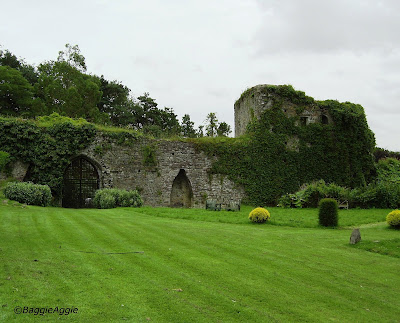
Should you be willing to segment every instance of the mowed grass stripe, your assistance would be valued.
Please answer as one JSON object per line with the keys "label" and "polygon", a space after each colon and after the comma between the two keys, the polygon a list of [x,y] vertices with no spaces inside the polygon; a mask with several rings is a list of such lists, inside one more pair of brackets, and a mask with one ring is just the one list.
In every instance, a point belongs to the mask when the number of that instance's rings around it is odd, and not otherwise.
{"label": "mowed grass stripe", "polygon": [[[194,293],[193,287],[199,289],[202,295],[209,294],[215,298],[215,304],[219,304],[225,300],[225,303],[227,298],[215,293],[214,289],[201,286],[197,286],[192,282],[199,282],[198,278],[189,277],[187,273],[182,270],[183,263],[176,257],[168,262],[164,262],[163,267],[154,266],[154,263],[159,263],[164,253],[170,251],[165,246],[165,242],[172,239],[166,239],[164,235],[171,236],[168,232],[171,227],[165,228],[165,223],[149,223],[149,218],[144,222],[135,224],[136,229],[145,234],[141,238],[143,244],[147,242],[147,246],[144,247],[146,256],[139,259],[148,259],[147,254],[151,259],[147,262],[134,263],[136,266],[141,265],[141,270],[146,273],[146,279],[150,279],[154,286],[158,286],[163,291],[167,290],[169,291],[178,290],[184,288],[186,292]],[[183,234],[174,241],[170,241],[170,245],[172,245],[174,250],[178,249],[191,253],[197,251],[191,247],[195,241],[184,242]],[[97,226],[98,230],[103,231],[106,227],[110,228],[109,224],[104,222],[102,226],[97,225],[105,219],[100,217],[93,221],[94,226]],[[127,233],[119,226],[115,226],[113,234],[118,240]],[[212,302],[207,302],[207,304],[196,304],[195,306],[204,313],[206,311],[205,307],[207,306],[208,310],[212,310]],[[189,284],[184,286],[181,284],[182,276],[189,280]],[[189,300],[185,299],[184,303],[192,304]],[[204,252],[200,252],[199,256],[204,256]],[[132,233],[127,234],[132,238]],[[81,218],[74,218],[76,220]]]}
{"label": "mowed grass stripe", "polygon": [[180,240],[182,240],[181,238]]}
{"label": "mowed grass stripe", "polygon": [[[129,272],[125,270],[124,274],[127,274],[131,277],[142,282],[146,281],[150,283],[150,288],[147,284],[145,290],[148,293],[142,296],[142,297],[149,302],[157,309],[164,298],[168,303],[174,302],[179,303],[179,300],[173,300],[177,297],[174,295],[170,295],[163,286],[165,283],[165,278],[168,278],[169,283],[172,287],[181,286],[178,282],[182,279],[175,269],[176,268],[170,269],[166,266],[159,267],[154,264],[154,260],[148,258],[144,255],[134,259],[136,259],[130,268],[137,271],[131,276]],[[108,239],[110,235],[106,230],[113,225],[106,223],[102,226],[98,226],[98,221],[102,222],[101,217],[100,217],[95,220],[91,221],[90,225],[87,226],[88,230],[86,230],[88,236],[96,236],[98,232],[107,232]],[[124,266],[128,265],[131,259],[132,259],[130,255],[113,255],[114,267],[118,267],[117,263],[123,261]],[[72,217],[73,221],[80,224],[82,227],[86,226],[86,221],[82,220],[83,218],[78,215]],[[101,239],[101,241],[97,240],[96,241],[101,243],[93,247],[103,246],[104,243],[107,244],[107,239]],[[119,248],[114,241],[113,246],[122,251],[126,246],[120,244]],[[121,232],[119,229],[119,233],[113,232],[117,240],[120,240]],[[151,242],[152,249],[158,245]],[[172,311],[175,316],[175,311],[172,307]],[[85,235],[84,233],[80,232],[79,235]],[[132,238],[132,233],[128,235]],[[169,291],[173,290],[170,286]],[[110,257],[108,254],[104,257]],[[177,279],[173,279],[175,275]],[[165,316],[165,312],[162,314]]]}
{"label": "mowed grass stripe", "polygon": [[[81,300],[81,304],[88,304],[81,310],[95,312],[98,307],[105,308],[109,307],[115,310],[122,308],[127,312],[130,310],[134,312],[135,316],[123,316],[124,319],[133,319],[144,316],[146,312],[150,312],[152,307],[146,307],[146,304],[141,304],[140,309],[133,310],[132,304],[142,303],[139,285],[143,272],[141,266],[133,266],[127,267],[126,262],[129,257],[141,257],[137,254],[123,255],[108,255],[103,253],[116,248],[119,252],[124,249],[121,243],[117,243],[118,239],[111,239],[110,234],[107,228],[97,227],[91,214],[94,210],[68,210],[69,214],[63,217],[64,222],[60,226],[67,234],[63,235],[69,239],[62,241],[63,253],[73,255],[73,258],[79,258],[83,259],[84,268],[80,267],[80,271],[84,270],[88,276],[83,278],[88,284],[87,288],[88,292],[85,298]],[[94,290],[99,290],[102,295],[94,306],[86,303],[89,298],[92,302],[93,297],[90,293]],[[123,257],[125,269],[122,269],[118,264],[119,257]],[[96,314],[101,320],[107,309]],[[136,258],[136,263],[140,263],[140,258]],[[99,213],[98,217],[103,216]]]}
{"label": "mowed grass stripe", "polygon": [[[42,257],[37,264],[43,264],[42,270],[49,273],[48,281],[66,285],[62,297],[56,292],[48,294],[52,299],[82,304],[83,317],[95,318],[101,321],[109,319],[124,319],[143,321],[147,316],[157,321],[183,321],[189,317],[196,321],[308,321],[331,319],[351,320],[357,317],[365,321],[393,319],[398,311],[395,303],[386,301],[399,296],[391,283],[400,281],[394,273],[400,268],[391,258],[370,254],[346,247],[350,230],[297,229],[272,226],[238,225],[187,221],[154,217],[120,209],[103,211],[93,210],[63,210],[59,212],[38,208],[29,210],[19,210],[18,216],[2,217],[2,229],[7,221],[15,223],[9,227],[10,233],[4,241],[14,240],[24,256],[28,256],[29,246],[50,255],[53,263]],[[101,252],[128,251],[127,245],[141,248],[146,253],[119,255],[91,254],[81,253],[67,249],[89,247]],[[44,288],[39,284],[37,287],[45,298]],[[17,235],[25,234],[25,240],[15,239]],[[57,243],[62,243],[60,250],[55,251]],[[378,272],[387,270],[387,275],[383,276]],[[25,293],[24,300],[30,299],[29,293]],[[364,284],[358,291],[357,284]],[[13,236],[11,231],[20,233]]]}
{"label": "mowed grass stripe", "polygon": [[[331,293],[333,288],[334,290],[335,288],[335,281],[334,276],[329,282],[329,283],[333,282],[333,286],[332,284],[327,286],[327,291],[329,288],[329,293]],[[174,234],[178,235],[181,234],[181,236],[177,238],[182,245],[182,240],[185,240],[181,232],[177,232]],[[290,280],[290,272],[289,272],[287,277],[283,276],[284,281],[285,279]],[[293,285],[298,287],[300,281],[294,281]],[[284,264],[284,265],[289,266],[293,266],[293,262],[290,261],[288,264]],[[325,269],[328,273],[328,275],[330,271],[336,269],[334,268],[330,269]],[[303,286],[302,287],[300,282],[300,288],[296,288],[301,290],[304,287],[307,287],[307,285]],[[346,302],[346,298],[342,297],[337,298],[339,299],[344,298],[344,302]],[[281,276],[282,278],[282,273],[279,274],[278,279],[278,281]],[[226,254],[225,252],[221,252],[220,255],[222,255]],[[149,233],[149,228],[147,228],[147,233]],[[159,232],[157,232],[157,235],[159,235]],[[189,246],[191,243],[193,242],[189,242]],[[323,271],[324,271],[324,269],[319,269]],[[342,286],[338,286],[339,289]],[[245,258],[249,257],[247,256],[247,254]],[[244,250],[246,252],[247,250],[248,249]],[[322,282],[318,282],[319,284]],[[209,270],[209,268],[206,269]],[[246,273],[249,274],[249,272]],[[249,277],[249,275],[246,276]],[[305,289],[302,290],[306,290],[306,288]],[[153,227],[154,229],[154,224]],[[300,262],[303,263],[305,262]],[[314,279],[315,281],[315,276]],[[257,284],[259,283],[258,281]],[[287,286],[287,281],[286,284]]]}
{"label": "mowed grass stripe", "polygon": [[[37,236],[32,236],[32,242],[29,247],[35,246],[34,250],[39,254],[38,250],[39,241],[42,248],[43,255],[36,262],[32,263],[31,260],[24,264],[25,270],[40,272],[46,275],[47,272],[52,272],[57,274],[41,279],[35,278],[34,283],[41,287],[33,286],[24,286],[22,281],[18,290],[24,294],[24,287],[32,290],[40,290],[42,293],[36,293],[35,298],[35,303],[29,305],[34,306],[45,306],[41,301],[43,293],[45,297],[53,296],[59,306],[75,305],[80,304],[80,307],[88,316],[90,312],[97,313],[101,318],[102,312],[98,313],[100,308],[107,307],[107,300],[112,298],[113,303],[117,302],[120,307],[122,303],[118,301],[118,297],[120,290],[115,288],[119,284],[110,284],[113,288],[107,288],[108,284],[102,284],[102,280],[107,280],[109,274],[105,267],[111,268],[114,263],[105,257],[102,259],[96,259],[96,255],[90,258],[76,253],[66,252],[62,249],[56,249],[54,245],[53,236],[49,237],[48,241],[41,239]],[[46,216],[47,223],[57,223],[48,232],[57,232],[60,236],[64,235],[69,237],[68,228],[71,228],[71,223],[63,221],[68,218],[60,218],[52,212]],[[29,215],[24,219],[22,228],[28,227],[32,228],[31,219],[39,215],[35,213],[31,216]],[[72,236],[74,240],[79,241],[83,237],[82,242],[83,246],[86,234],[81,235],[79,234]],[[30,258],[31,254],[21,253],[18,258]],[[46,259],[46,252],[52,253],[52,260]],[[85,307],[87,299],[90,299],[90,306]],[[64,295],[71,295],[71,290],[73,290],[72,297],[65,298]],[[101,294],[92,292],[97,290],[101,290]],[[60,232],[52,230],[56,227],[60,230]],[[35,233],[39,232],[35,230],[28,230]],[[137,293],[132,293],[132,295],[137,295]],[[25,276],[30,276],[29,273]]]}

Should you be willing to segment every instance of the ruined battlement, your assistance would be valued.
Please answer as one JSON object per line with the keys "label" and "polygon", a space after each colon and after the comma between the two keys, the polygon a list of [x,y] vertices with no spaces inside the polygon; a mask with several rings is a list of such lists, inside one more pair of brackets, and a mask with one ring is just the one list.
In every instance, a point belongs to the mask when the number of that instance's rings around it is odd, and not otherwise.
{"label": "ruined battlement", "polygon": [[296,102],[289,97],[284,94],[286,93],[281,93],[276,89],[286,86],[281,86],[265,84],[261,84],[248,89],[241,96],[234,104],[235,122],[235,137],[238,137],[246,133],[247,127],[250,122],[258,119],[265,110],[271,109],[274,104],[279,101],[283,112],[289,117],[298,117],[297,125],[307,125],[313,123],[318,123],[327,124],[332,122],[332,119],[329,113],[326,109],[322,108],[311,98],[304,95],[305,99],[304,102]]}

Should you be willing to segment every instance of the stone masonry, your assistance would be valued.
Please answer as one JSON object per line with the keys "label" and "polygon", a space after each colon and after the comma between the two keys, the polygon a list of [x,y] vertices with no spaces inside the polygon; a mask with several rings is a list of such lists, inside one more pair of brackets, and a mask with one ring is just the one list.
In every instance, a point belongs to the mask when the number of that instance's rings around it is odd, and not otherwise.
{"label": "stone masonry", "polygon": [[[274,95],[267,90],[270,85],[264,84],[255,86],[250,89],[238,100],[236,102],[234,106],[235,118],[235,138],[245,134],[248,124],[254,120],[258,119],[264,111],[271,108],[273,104]],[[309,105],[303,110],[299,116],[299,121],[305,125],[312,123],[328,123],[332,122],[332,119],[328,112],[315,105]],[[293,117],[297,115],[296,109],[296,105],[286,99],[282,105],[283,112],[289,117]]]}
{"label": "stone masonry", "polygon": [[[100,175],[101,187],[107,188],[111,187],[130,190],[137,189],[143,198],[145,205],[156,206],[170,206],[172,185],[180,170],[184,170],[192,191],[191,201],[191,207],[204,207],[207,199],[213,199],[223,203],[236,202],[241,201],[245,194],[243,188],[236,185],[225,177],[221,175],[210,175],[210,170],[214,157],[208,157],[202,152],[195,149],[195,145],[191,143],[178,141],[141,139],[130,145],[118,145],[98,135],[94,142],[79,154],[86,157],[97,167]],[[155,165],[145,165],[144,161],[145,157],[144,147],[153,147],[155,154]],[[102,150],[102,154],[96,153],[96,147],[103,145],[107,141],[107,149]]]}

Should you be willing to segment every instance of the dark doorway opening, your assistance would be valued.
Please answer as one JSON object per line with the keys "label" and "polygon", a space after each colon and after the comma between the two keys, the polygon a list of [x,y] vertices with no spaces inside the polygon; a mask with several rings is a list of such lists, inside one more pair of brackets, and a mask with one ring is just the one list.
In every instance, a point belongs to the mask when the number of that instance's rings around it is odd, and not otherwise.
{"label": "dark doorway opening", "polygon": [[303,117],[305,116],[301,117],[300,118],[300,125],[303,126],[307,126],[308,124],[308,117]]}
{"label": "dark doorway opening", "polygon": [[62,206],[68,208],[83,208],[91,206],[90,199],[94,197],[95,192],[99,187],[100,181],[97,169],[93,163],[83,156],[81,156],[74,159],[66,169],[64,174]]}
{"label": "dark doorway opening", "polygon": [[180,207],[189,208],[192,206],[192,202],[193,194],[191,184],[188,178],[184,169],[180,169],[179,173],[175,178],[173,182],[171,193],[170,206],[173,207]]}

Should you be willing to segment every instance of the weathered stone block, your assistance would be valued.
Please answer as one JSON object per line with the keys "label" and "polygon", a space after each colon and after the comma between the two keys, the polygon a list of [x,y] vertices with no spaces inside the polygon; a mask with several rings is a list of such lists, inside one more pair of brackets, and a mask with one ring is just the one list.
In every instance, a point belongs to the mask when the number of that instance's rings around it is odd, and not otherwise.
{"label": "weathered stone block", "polygon": [[359,242],[360,240],[361,242],[361,236],[360,231],[357,227],[357,229],[354,229],[351,234],[350,239],[350,244],[355,244]]}

